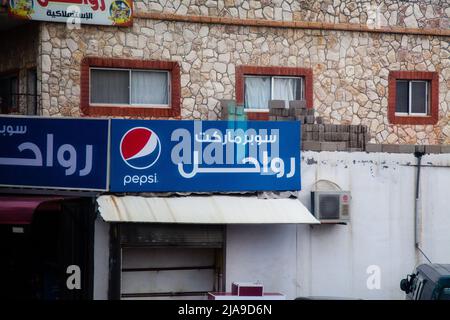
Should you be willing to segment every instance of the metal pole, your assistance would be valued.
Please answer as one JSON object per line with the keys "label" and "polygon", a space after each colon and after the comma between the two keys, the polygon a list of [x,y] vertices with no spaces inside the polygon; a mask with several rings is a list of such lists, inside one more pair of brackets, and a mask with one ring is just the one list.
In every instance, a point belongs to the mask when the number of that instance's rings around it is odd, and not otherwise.
{"label": "metal pole", "polygon": [[424,153],[420,152],[415,152],[414,155],[417,159],[416,183],[415,190],[415,201],[414,220],[415,218],[414,227],[414,231],[415,247],[418,248],[419,246],[419,230],[418,232],[419,224],[419,215],[418,210],[419,210],[420,188],[420,182],[421,160]]}

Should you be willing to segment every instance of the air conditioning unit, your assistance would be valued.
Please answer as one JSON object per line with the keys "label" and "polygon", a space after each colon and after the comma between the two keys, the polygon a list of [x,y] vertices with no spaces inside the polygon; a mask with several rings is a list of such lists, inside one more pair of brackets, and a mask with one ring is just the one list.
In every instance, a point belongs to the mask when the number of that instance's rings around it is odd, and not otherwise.
{"label": "air conditioning unit", "polygon": [[317,219],[323,223],[347,223],[350,219],[350,214],[349,210],[351,196],[349,191],[311,191],[311,206],[312,212]]}

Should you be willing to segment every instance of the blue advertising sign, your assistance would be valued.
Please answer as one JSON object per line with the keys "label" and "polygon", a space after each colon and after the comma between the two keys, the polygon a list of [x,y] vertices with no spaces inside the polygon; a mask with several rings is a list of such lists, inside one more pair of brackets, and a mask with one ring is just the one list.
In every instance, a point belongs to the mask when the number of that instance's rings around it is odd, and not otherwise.
{"label": "blue advertising sign", "polygon": [[115,192],[202,191],[300,190],[300,123],[296,121],[274,122],[253,121],[241,122],[218,121],[128,120],[112,119],[111,124],[111,176],[110,191]]}
{"label": "blue advertising sign", "polygon": [[109,120],[91,119],[75,119],[28,117],[2,117],[0,119],[0,186],[68,189],[95,190],[106,190],[108,186],[108,164]]}

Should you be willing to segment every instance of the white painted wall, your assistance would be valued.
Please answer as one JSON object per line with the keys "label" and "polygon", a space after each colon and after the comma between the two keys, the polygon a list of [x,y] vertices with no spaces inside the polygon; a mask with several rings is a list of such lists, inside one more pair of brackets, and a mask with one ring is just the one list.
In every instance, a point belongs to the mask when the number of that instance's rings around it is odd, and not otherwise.
{"label": "white painted wall", "polygon": [[[228,226],[226,267],[228,291],[233,281],[251,281],[260,280],[265,286],[266,290],[284,293],[291,299],[297,296],[336,296],[369,299],[404,299],[403,293],[399,288],[399,281],[419,263],[427,262],[414,246],[414,209],[416,168],[407,164],[416,164],[416,158],[411,154],[324,152],[303,152],[302,157],[302,189],[299,199],[310,208],[310,192],[316,180],[327,179],[339,184],[343,190],[350,190],[352,194],[351,211],[351,222],[347,225],[320,225],[312,227],[306,225]],[[449,205],[450,168],[422,167],[421,180],[421,226],[419,236],[421,247],[432,261],[450,263],[450,218]],[[366,271],[370,265],[379,265],[381,273],[381,289],[368,290],[366,283],[369,276]],[[450,155],[425,155],[421,163],[431,165],[450,165]]]}
{"label": "white painted wall", "polygon": [[[324,152],[302,152],[302,189],[299,199],[310,208],[310,192],[316,180],[327,179],[340,185],[342,189],[351,191],[351,222],[347,225],[317,225],[313,227],[306,225],[231,225],[227,227],[226,258],[226,289],[231,290],[232,281],[262,281],[266,292],[282,292],[290,299],[300,296],[336,296],[369,299],[403,299],[404,295],[399,289],[399,281],[418,264],[427,261],[414,247],[414,208],[416,168],[408,165],[416,163],[416,158],[409,154]],[[450,197],[448,189],[450,185],[450,168],[423,167],[421,174],[421,192],[420,211],[421,223],[419,238],[422,249],[434,263],[450,263]],[[95,232],[94,299],[106,299],[108,290],[109,226],[100,218],[96,221]],[[381,271],[381,289],[369,290],[365,284],[369,276],[366,271],[370,265],[378,265]],[[450,166],[450,155],[424,155],[422,163],[426,165]]]}
{"label": "white painted wall", "polygon": [[231,292],[231,282],[254,282],[259,281],[264,284],[264,292],[280,292],[291,297],[296,296],[296,272],[297,268],[296,259],[297,245],[295,225],[227,225],[226,258],[226,290]]}

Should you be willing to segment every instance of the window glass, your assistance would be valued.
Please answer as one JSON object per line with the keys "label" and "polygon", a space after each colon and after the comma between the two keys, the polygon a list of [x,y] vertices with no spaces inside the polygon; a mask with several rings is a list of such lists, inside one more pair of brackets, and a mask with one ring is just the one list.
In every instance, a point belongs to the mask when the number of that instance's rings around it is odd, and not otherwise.
{"label": "window glass", "polygon": [[13,110],[17,108],[18,94],[18,79],[16,75],[8,75],[0,78],[0,103],[1,113],[9,113],[13,111]]}
{"label": "window glass", "polygon": [[450,288],[444,288],[441,293],[439,297],[439,300],[450,300]]}
{"label": "window glass", "polygon": [[419,299],[422,300],[431,300],[435,286],[435,283],[431,281],[427,280],[423,280],[422,289],[422,291]]}
{"label": "window glass", "polygon": [[168,105],[168,73],[166,72],[133,71],[132,70],[131,77],[131,104],[145,104]]}
{"label": "window glass", "polygon": [[304,100],[304,85],[303,78],[261,76],[262,77],[253,76],[245,77],[245,108],[252,109],[267,109],[269,100],[285,100],[288,106],[288,101],[295,100]]}
{"label": "window glass", "polygon": [[92,69],[90,82],[91,86],[91,103],[120,104],[129,104],[129,70],[110,70]]}
{"label": "window glass", "polygon": [[401,80],[397,80],[396,85],[397,86],[396,93],[396,113],[417,114],[427,114],[428,110],[428,90],[429,86],[427,81]]}
{"label": "window glass", "polygon": [[408,113],[409,111],[409,83],[408,81],[400,80],[401,81],[397,81],[396,98],[396,112],[401,113]]}
{"label": "window glass", "polygon": [[271,81],[270,77],[245,77],[245,108],[252,109],[264,109],[268,108],[268,103],[271,98]]}
{"label": "window glass", "polygon": [[427,111],[427,92],[426,94],[427,87],[427,83],[424,81],[411,81],[411,113],[426,113]]}
{"label": "window glass", "polygon": [[289,101],[294,100],[301,100],[301,78],[273,78],[273,98],[271,99],[278,100],[285,100]]}

